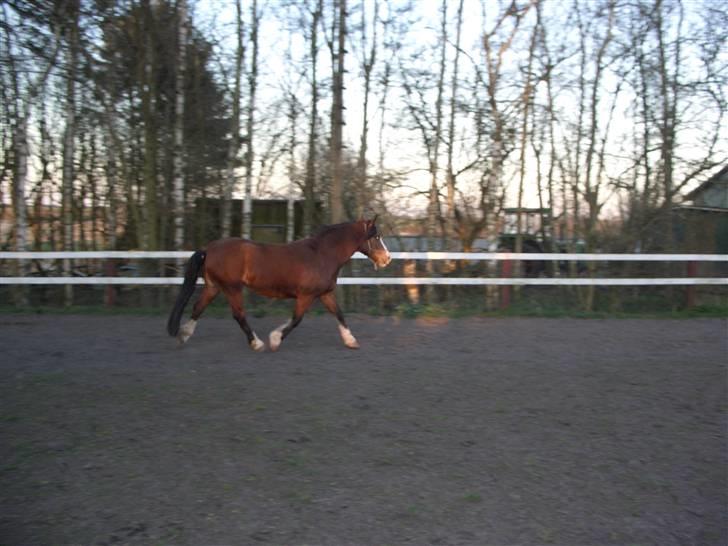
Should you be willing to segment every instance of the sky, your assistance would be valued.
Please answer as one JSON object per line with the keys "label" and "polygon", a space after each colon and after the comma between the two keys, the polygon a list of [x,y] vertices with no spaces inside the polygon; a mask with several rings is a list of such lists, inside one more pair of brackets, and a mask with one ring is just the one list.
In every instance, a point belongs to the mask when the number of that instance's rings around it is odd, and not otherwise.
{"label": "sky", "polygon": [[[384,163],[386,168],[409,172],[402,188],[389,196],[390,205],[403,210],[412,208],[423,210],[427,204],[424,194],[429,186],[430,174],[426,171],[427,163],[419,133],[400,127],[408,123],[403,113],[401,88],[392,88],[387,103]],[[300,86],[302,100],[306,100],[305,83],[292,73],[286,57],[289,53],[295,62],[304,59],[307,47],[299,33],[289,31],[279,16],[272,16],[273,11],[286,12],[286,2],[279,0],[260,0],[259,5],[265,12],[260,33],[260,57],[261,75],[259,91],[259,105],[261,112],[270,111],[271,101],[279,96],[282,85]],[[356,56],[360,54],[357,44],[359,36],[355,27],[361,19],[360,3],[349,1],[349,24],[351,44],[347,58],[346,92],[344,100],[346,108],[344,138],[353,154],[358,149],[362,120],[363,93]],[[460,61],[461,75],[472,68],[472,63],[481,62],[483,30],[491,25],[499,4],[494,0],[464,0],[464,14],[461,43],[463,54]],[[234,2],[227,0],[199,0],[194,4],[195,18],[200,28],[211,29],[222,51],[232,52],[235,46],[234,29]],[[410,52],[423,45],[437,43],[440,30],[440,0],[415,0],[411,24],[406,29],[405,48]],[[613,141],[613,149],[627,154],[629,150],[620,150],[620,143],[632,130],[632,122],[626,115],[636,98],[625,92],[616,104],[608,138]],[[376,163],[379,155],[378,130],[382,113],[377,107],[378,95],[371,97],[369,154],[370,162]],[[533,156],[529,154],[526,172],[526,187],[524,206],[538,206]],[[268,192],[284,195],[290,190],[286,163],[265,187]],[[545,13],[550,17],[563,18],[564,29],[569,29],[563,1],[546,3]],[[435,53],[424,53],[412,62],[421,67],[435,69],[439,59]],[[321,76],[329,77],[330,69],[327,47],[323,43],[319,68]],[[515,206],[517,181],[511,177],[507,196],[507,206]],[[684,3],[688,15],[685,27],[689,29],[698,3],[689,1]],[[451,40],[454,40],[454,25],[457,3],[453,0],[447,4],[451,15]],[[617,173],[622,167],[617,152],[610,159],[610,172]],[[605,72],[605,82],[608,88],[615,88],[620,82],[611,72]],[[322,129],[328,131],[326,118],[329,105],[328,100],[322,100],[320,106],[324,122]],[[374,1],[368,0],[363,3],[369,23],[372,19]],[[601,123],[603,127],[611,103],[605,100],[600,106],[604,115]],[[382,16],[391,4],[400,5],[399,1],[389,2],[382,0]],[[512,56],[505,59],[506,64],[516,65],[517,59]],[[451,46],[447,52],[451,60],[454,50]],[[288,13],[293,16],[296,8],[288,7]],[[691,142],[690,135],[683,134],[684,141]],[[248,10],[250,2],[245,1],[243,10]],[[687,148],[687,153],[700,153],[700,149],[691,151]],[[418,197],[413,197],[414,191],[423,193]],[[300,134],[300,141],[305,141],[305,134]],[[485,7],[485,24],[482,18]],[[526,39],[525,34],[516,39]],[[461,158],[461,164],[468,161]]]}

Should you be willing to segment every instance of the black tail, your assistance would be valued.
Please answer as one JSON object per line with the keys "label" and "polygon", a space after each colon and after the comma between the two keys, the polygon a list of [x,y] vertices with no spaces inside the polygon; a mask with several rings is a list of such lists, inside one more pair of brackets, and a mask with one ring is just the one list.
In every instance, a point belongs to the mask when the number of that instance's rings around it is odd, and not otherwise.
{"label": "black tail", "polygon": [[206,257],[205,251],[196,251],[189,260],[186,266],[183,284],[168,320],[167,329],[170,336],[175,336],[178,334],[181,318],[185,307],[194,292],[198,276]]}

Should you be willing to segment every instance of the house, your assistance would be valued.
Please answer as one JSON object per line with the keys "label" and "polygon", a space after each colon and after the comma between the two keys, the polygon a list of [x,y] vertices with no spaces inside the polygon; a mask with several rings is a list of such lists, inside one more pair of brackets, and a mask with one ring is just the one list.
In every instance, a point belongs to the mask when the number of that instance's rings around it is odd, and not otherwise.
{"label": "house", "polygon": [[682,252],[707,253],[728,253],[728,166],[725,166],[686,196],[685,204],[675,208],[676,220],[674,224],[676,239],[679,248]]}
{"label": "house", "polygon": [[693,207],[698,207],[706,209],[716,209],[719,211],[728,211],[728,164],[686,196],[686,200],[693,202]]}

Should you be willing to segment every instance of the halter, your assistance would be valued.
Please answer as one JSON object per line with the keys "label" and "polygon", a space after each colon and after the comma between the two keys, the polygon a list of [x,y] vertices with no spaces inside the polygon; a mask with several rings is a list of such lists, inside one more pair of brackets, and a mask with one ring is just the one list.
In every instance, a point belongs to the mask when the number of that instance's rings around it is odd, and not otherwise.
{"label": "halter", "polygon": [[368,228],[366,224],[364,225],[365,235],[367,245],[368,252],[370,255],[372,251],[371,242],[372,239],[376,239],[381,240],[381,235],[377,234],[371,237],[367,237],[368,233]]}

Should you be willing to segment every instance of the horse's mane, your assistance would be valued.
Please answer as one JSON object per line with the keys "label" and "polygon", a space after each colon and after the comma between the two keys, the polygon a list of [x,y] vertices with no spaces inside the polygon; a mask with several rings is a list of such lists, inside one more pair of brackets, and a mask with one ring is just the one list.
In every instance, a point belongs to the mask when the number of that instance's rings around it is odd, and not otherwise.
{"label": "horse's mane", "polygon": [[313,238],[319,238],[336,232],[340,232],[343,228],[351,226],[357,222],[345,222],[343,223],[326,225],[322,225],[313,232],[311,236]]}
{"label": "horse's mane", "polygon": [[[311,239],[318,240],[329,235],[345,233],[345,228],[350,228],[357,224],[357,221],[352,221],[335,224],[324,225],[315,230],[311,236]],[[377,233],[376,227],[372,226],[367,234],[367,238],[374,237]]]}

